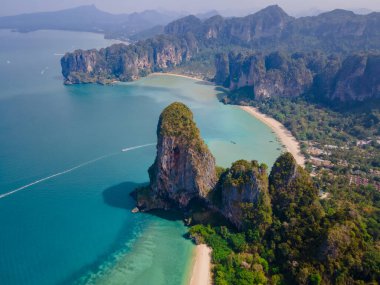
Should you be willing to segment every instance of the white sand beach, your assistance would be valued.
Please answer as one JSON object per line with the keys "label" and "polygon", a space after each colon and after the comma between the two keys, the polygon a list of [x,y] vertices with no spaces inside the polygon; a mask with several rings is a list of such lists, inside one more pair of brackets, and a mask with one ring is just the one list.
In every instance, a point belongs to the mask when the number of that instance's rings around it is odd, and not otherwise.
{"label": "white sand beach", "polygon": [[305,163],[305,158],[302,154],[300,150],[300,145],[296,138],[292,135],[290,131],[285,128],[280,122],[260,112],[257,108],[249,106],[241,106],[239,107],[264,123],[272,129],[275,133],[288,152],[290,152],[294,157],[298,164],[304,167]]}
{"label": "white sand beach", "polygon": [[210,285],[211,283],[211,250],[207,245],[201,244],[203,245],[197,245],[196,250],[195,261],[192,270],[190,282],[190,285]]}
{"label": "white sand beach", "polygon": [[154,72],[156,73],[152,73],[149,75],[168,76],[172,76],[185,78],[199,81],[203,81],[207,82],[209,81],[206,81],[200,78],[194,76],[193,78],[193,76],[185,75],[174,73],[158,72]]}

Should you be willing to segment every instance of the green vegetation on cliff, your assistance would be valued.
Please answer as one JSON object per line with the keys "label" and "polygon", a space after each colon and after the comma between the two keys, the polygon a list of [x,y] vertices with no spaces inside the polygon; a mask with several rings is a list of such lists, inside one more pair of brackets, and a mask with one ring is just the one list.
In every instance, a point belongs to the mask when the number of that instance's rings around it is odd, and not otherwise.
{"label": "green vegetation on cliff", "polygon": [[[164,109],[160,116],[157,128],[157,151],[155,161],[148,170],[150,181],[149,187],[137,191],[136,195],[138,207],[142,210],[148,211],[154,209],[171,209],[175,208],[186,209],[193,200],[203,200],[215,186],[217,179],[215,160],[208,148],[200,136],[200,132],[193,119],[193,115],[190,109],[182,103],[174,102]],[[146,193],[150,196],[146,198]]]}
{"label": "green vegetation on cliff", "polygon": [[180,136],[184,137],[190,141],[194,139],[200,139],[199,131],[193,119],[193,114],[191,110],[184,104],[179,102],[175,102],[170,105],[164,109],[160,116],[159,127],[159,135],[173,136],[175,137]]}
{"label": "green vegetation on cliff", "polygon": [[259,165],[258,161],[252,161],[240,160],[233,163],[231,167],[222,174],[219,180],[219,187],[215,190],[221,192],[222,201],[221,206],[223,212],[230,212],[234,220],[240,220],[235,222],[235,225],[239,225],[242,229],[250,229],[251,231],[256,231],[258,235],[263,235],[266,229],[272,222],[271,214],[270,199],[268,191],[268,181],[267,166],[264,164]]}
{"label": "green vegetation on cliff", "polygon": [[301,167],[297,165],[293,157],[290,153],[285,153],[277,159],[272,169],[269,179],[270,187],[270,195],[272,199],[273,215],[273,225],[270,232],[270,239],[272,240],[271,249],[273,249],[276,257],[276,261],[280,266],[281,271],[286,272],[286,278],[302,284],[302,278],[311,278],[311,276],[302,276],[305,274],[319,273],[319,267],[313,267],[317,262],[318,250],[318,246],[323,238],[324,231],[323,226],[324,211],[318,199],[318,192],[311,179],[310,175]]}
{"label": "green vegetation on cliff", "polygon": [[206,145],[200,136],[200,132],[194,121],[192,111],[184,104],[179,102],[175,102],[170,105],[164,109],[160,116],[159,123],[158,136],[164,136],[181,137],[182,143],[196,146],[198,151],[200,152],[208,150]]}
{"label": "green vegetation on cliff", "polygon": [[257,161],[251,161],[251,162],[244,160],[239,160],[234,162],[230,168],[225,172],[225,176],[223,177],[222,182],[224,186],[233,186],[238,187],[247,183],[252,183],[252,177],[249,175],[253,172],[257,177],[263,177],[265,180],[266,174],[267,166],[264,164],[259,165]]}

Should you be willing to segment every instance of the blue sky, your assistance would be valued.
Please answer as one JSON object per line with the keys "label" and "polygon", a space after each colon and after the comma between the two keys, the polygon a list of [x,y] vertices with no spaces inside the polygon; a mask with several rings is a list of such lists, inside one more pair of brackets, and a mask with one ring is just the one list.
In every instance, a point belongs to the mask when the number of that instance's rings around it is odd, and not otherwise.
{"label": "blue sky", "polygon": [[261,0],[237,0],[233,1],[229,0],[1,0],[1,4],[0,15],[8,15],[31,12],[56,10],[83,5],[94,4],[100,9],[114,13],[127,13],[149,9],[159,9],[194,12],[197,12],[214,9],[221,11],[245,11],[250,12],[267,6],[273,4],[278,4],[286,11],[290,13],[295,13],[305,11],[312,9],[321,10],[329,10],[337,8],[350,9],[365,8],[371,10],[380,11],[380,0],[320,0],[316,1],[308,0],[279,0],[275,1]]}

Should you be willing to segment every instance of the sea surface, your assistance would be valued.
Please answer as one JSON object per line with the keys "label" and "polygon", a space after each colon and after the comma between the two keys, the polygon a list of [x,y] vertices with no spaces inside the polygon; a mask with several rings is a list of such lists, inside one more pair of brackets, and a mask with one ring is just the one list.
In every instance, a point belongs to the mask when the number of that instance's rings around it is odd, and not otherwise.
{"label": "sea surface", "polygon": [[157,120],[162,109],[175,100],[183,102],[193,110],[195,119],[218,164],[227,167],[236,159],[255,159],[271,166],[281,151],[281,147],[270,129],[238,108],[219,103],[216,96],[220,91],[212,85],[185,78],[156,75],[131,83],[125,83],[109,86],[89,85],[63,86],[59,60],[64,52],[80,48],[101,48],[114,43],[97,34],[56,31],[44,31],[22,34],[0,29],[0,285],[100,284],[169,285],[187,284],[194,245],[183,237],[187,230],[181,221],[172,216],[163,217],[147,214],[131,214],[134,203],[128,194],[136,187],[148,181],[147,169],[154,162]]}

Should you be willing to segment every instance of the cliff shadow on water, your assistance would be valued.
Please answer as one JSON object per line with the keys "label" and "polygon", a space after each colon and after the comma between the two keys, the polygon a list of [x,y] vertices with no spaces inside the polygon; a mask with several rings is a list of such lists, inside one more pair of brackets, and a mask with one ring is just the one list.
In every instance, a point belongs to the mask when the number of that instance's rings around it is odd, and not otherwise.
{"label": "cliff shadow on water", "polygon": [[[102,192],[103,200],[106,204],[112,207],[124,209],[130,212],[135,206],[135,202],[132,196],[134,191],[139,188],[147,186],[149,184],[148,182],[139,184],[132,182],[123,182],[116,185],[110,187],[106,189]],[[143,214],[152,215],[166,220],[173,221],[183,220],[184,216],[181,211],[173,210],[154,210]]]}
{"label": "cliff shadow on water", "polygon": [[218,100],[218,101],[223,102],[223,100],[227,97],[229,97],[232,92],[228,89],[224,87],[216,85],[214,89],[217,93],[216,92],[216,96]]}
{"label": "cliff shadow on water", "polygon": [[134,205],[134,201],[130,194],[132,192],[137,188],[146,186],[149,183],[140,183],[140,184],[132,182],[123,182],[116,185],[107,188],[102,192],[103,200],[106,204],[112,207],[124,209],[129,210],[133,209]]}
{"label": "cliff shadow on water", "polygon": [[[140,223],[145,224],[151,220],[143,215],[149,215],[170,221],[176,221],[183,220],[183,214],[178,211],[172,210],[168,211],[160,210],[155,210],[148,213],[142,213],[132,214],[131,211],[135,206],[135,202],[131,195],[136,189],[147,186],[147,183],[138,183],[127,181],[112,186],[105,189],[102,193],[103,202],[111,207],[126,210],[125,215],[134,218],[130,219],[126,219],[125,223],[121,227],[114,240],[107,250],[92,262],[83,266],[69,276],[63,279],[58,285],[73,284],[77,285],[94,284],[98,284],[97,281],[101,280],[102,276],[106,276],[109,272],[110,269],[117,265],[120,259],[124,257],[134,250],[135,242],[138,238],[138,235],[133,243],[125,243],[129,240],[126,237],[133,235],[131,228],[131,221],[136,220],[140,220]],[[187,239],[188,237],[183,234],[182,238]]]}

